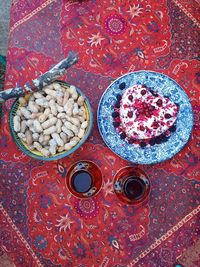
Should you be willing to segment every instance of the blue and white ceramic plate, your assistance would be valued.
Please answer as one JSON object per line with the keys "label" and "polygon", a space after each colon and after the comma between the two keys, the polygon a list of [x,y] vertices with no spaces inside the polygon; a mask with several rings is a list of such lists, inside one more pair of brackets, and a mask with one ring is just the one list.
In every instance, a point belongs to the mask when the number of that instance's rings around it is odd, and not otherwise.
{"label": "blue and white ceramic plate", "polygon": [[[155,164],[169,159],[179,152],[185,145],[187,143],[192,131],[193,123],[193,113],[190,101],[187,95],[184,91],[174,80],[163,74],[150,71],[137,71],[122,76],[113,82],[107,89],[103,95],[99,104],[97,118],[98,116],[98,126],[103,139],[109,148],[116,154],[124,159],[137,164]],[[113,120],[112,116],[113,108],[113,104],[116,100],[117,93],[123,94],[124,90],[136,84],[145,84],[158,92],[158,94],[166,96],[174,102],[179,104],[180,107],[176,124],[176,131],[172,133],[167,142],[144,148],[138,147],[133,144],[128,144],[128,142],[120,139],[119,135],[113,125]]]}

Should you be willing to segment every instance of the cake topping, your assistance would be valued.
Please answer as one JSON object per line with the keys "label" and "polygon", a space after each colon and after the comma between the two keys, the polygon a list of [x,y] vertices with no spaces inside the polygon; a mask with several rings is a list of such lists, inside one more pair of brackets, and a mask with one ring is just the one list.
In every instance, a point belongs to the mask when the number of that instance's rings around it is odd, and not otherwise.
{"label": "cake topping", "polygon": [[119,94],[118,93],[116,97],[119,102],[122,98],[123,97]]}
{"label": "cake topping", "polygon": [[141,148],[143,148],[147,146],[148,145],[144,142],[141,142],[140,145]]}
{"label": "cake topping", "polygon": [[169,129],[170,132],[175,132],[176,130],[176,125],[174,125],[170,128]]}
{"label": "cake topping", "polygon": [[126,86],[125,82],[123,82],[119,85],[119,89],[123,90],[123,88],[124,90]]}
{"label": "cake topping", "polygon": [[172,117],[171,115],[167,113],[166,115],[165,113],[165,118],[168,119]]}
{"label": "cake topping", "polygon": [[123,139],[124,139],[126,138],[126,134],[124,132],[120,134],[120,138]]}
{"label": "cake topping", "polygon": [[141,95],[145,95],[147,91],[146,90],[142,90],[141,93]]}
{"label": "cake topping", "polygon": [[113,125],[116,129],[120,124],[120,122],[113,122]]}
{"label": "cake topping", "polygon": [[160,99],[156,102],[157,106],[161,107],[162,105],[162,100]]}
{"label": "cake topping", "polygon": [[115,105],[116,108],[120,108],[120,101],[117,101]]}
{"label": "cake topping", "polygon": [[115,118],[119,116],[119,113],[117,112],[113,112],[112,115],[113,118]]}
{"label": "cake topping", "polygon": [[129,95],[128,98],[131,102],[133,100],[133,96],[131,95]]}
{"label": "cake topping", "polygon": [[128,111],[128,117],[131,118],[133,117],[133,111]]}

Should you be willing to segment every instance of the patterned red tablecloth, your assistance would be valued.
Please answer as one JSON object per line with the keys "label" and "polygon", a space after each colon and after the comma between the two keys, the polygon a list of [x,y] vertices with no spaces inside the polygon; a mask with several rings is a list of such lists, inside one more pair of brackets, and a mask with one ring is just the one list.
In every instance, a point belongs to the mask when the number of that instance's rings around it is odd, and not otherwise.
{"label": "patterned red tablecloth", "polygon": [[[71,156],[62,160],[48,163],[31,159],[20,151],[12,140],[8,125],[8,114],[13,101],[7,101],[3,107],[4,115],[1,121],[0,150],[1,203],[1,218],[0,239],[2,247],[13,259],[16,266],[42,266],[117,267],[127,266],[164,267],[172,267],[177,261],[188,267],[200,266],[200,258],[193,248],[197,248],[200,231],[200,180],[200,169],[199,165],[200,151],[200,111],[199,100],[200,96],[199,33],[200,23],[198,19],[199,5],[197,0],[125,0],[90,0],[81,2],[62,0],[12,0],[10,31],[5,88],[15,87],[16,83],[23,84],[49,69],[54,64],[65,57],[71,49],[80,52],[80,61],[68,71],[64,79],[80,88],[89,97],[94,113],[94,124],[92,133],[87,143]],[[167,74],[182,86],[190,98],[195,116],[194,126],[192,136],[186,147],[171,160],[152,166],[138,166],[150,176],[152,187],[151,193],[145,204],[140,209],[120,203],[113,191],[113,177],[120,168],[131,164],[119,158],[108,149],[101,138],[96,123],[96,112],[100,97],[110,83],[117,77],[128,72],[143,69],[152,70]],[[103,185],[99,194],[93,198],[80,200],[70,195],[65,187],[65,176],[70,165],[74,162],[83,159],[92,160],[101,167],[103,178]]]}

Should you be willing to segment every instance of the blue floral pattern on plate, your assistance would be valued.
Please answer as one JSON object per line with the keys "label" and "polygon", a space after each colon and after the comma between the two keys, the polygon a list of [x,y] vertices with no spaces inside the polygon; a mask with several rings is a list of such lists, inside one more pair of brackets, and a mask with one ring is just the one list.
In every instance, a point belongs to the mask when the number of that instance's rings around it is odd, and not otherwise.
{"label": "blue floral pattern on plate", "polygon": [[[109,148],[116,154],[124,159],[137,164],[155,164],[171,158],[183,148],[188,141],[192,131],[193,123],[193,113],[190,101],[187,95],[184,91],[174,80],[163,74],[151,71],[138,71],[123,75],[112,83],[107,89],[103,95],[99,104],[97,118],[99,129],[103,139]],[[136,84],[144,84],[156,91],[161,95],[165,96],[180,106],[178,117],[176,123],[176,131],[172,133],[167,142],[149,147],[141,148],[142,147],[137,147],[133,144],[128,144],[128,142],[120,139],[119,135],[113,125],[113,120],[112,115],[113,109],[113,105],[116,100],[117,93],[123,94],[124,90]],[[122,83],[126,86],[122,91],[119,87]]]}

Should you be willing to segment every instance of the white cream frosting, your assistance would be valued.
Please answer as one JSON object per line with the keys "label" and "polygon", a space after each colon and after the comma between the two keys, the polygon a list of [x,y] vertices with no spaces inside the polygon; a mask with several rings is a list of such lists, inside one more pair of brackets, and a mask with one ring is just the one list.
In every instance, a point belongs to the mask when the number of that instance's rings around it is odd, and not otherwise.
{"label": "white cream frosting", "polygon": [[[120,104],[120,115],[121,125],[127,136],[137,139],[147,139],[155,137],[160,135],[165,132],[175,123],[177,116],[178,111],[178,107],[171,101],[169,99],[162,96],[161,95],[155,96],[146,88],[141,85],[135,85],[126,90],[123,95]],[[156,102],[160,99],[162,106],[159,106]],[[146,110],[150,109],[154,109],[151,114]],[[171,118],[166,118],[166,114],[170,114]],[[142,90],[144,94],[144,90],[147,92],[143,95],[141,94]],[[149,115],[145,116],[146,111]],[[131,94],[132,100],[129,99]],[[153,121],[156,126],[153,126]],[[146,107],[145,109],[144,104]]]}

